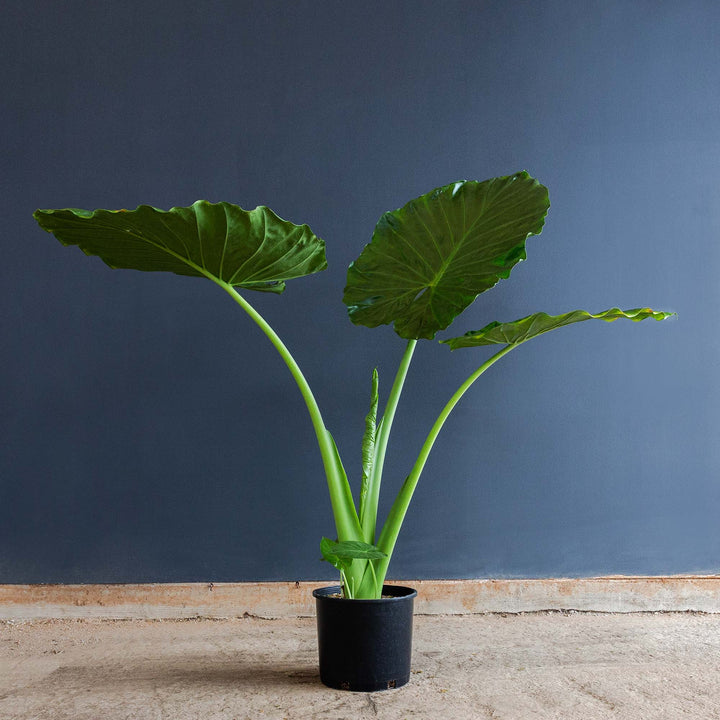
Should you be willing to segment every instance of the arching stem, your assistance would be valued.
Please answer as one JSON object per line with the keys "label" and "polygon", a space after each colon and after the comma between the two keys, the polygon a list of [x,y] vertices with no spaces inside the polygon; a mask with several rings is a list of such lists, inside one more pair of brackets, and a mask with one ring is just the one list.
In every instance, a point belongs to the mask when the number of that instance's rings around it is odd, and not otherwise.
{"label": "arching stem", "polygon": [[388,556],[377,562],[377,576],[383,582],[400,529],[419,479],[434,443],[449,415],[462,397],[472,385],[487,369],[517,346],[518,343],[506,346],[490,358],[474,372],[465,381],[452,396],[443,409],[428,434],[417,459],[409,475],[398,493],[384,525],[378,541],[377,547]]}
{"label": "arching stem", "polygon": [[339,541],[362,539],[362,532],[349,485],[336,447],[331,435],[325,427],[319,407],[308,383],[295,359],[275,331],[253,306],[230,285],[212,276],[207,276],[224,289],[261,329],[276,349],[289,369],[300,391],[309,412],[324,465]]}

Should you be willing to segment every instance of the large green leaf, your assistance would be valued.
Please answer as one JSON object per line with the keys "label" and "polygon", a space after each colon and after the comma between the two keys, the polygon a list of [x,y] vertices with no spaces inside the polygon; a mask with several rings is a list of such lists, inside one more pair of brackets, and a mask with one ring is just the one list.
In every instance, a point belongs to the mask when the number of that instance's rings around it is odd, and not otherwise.
{"label": "large green leaf", "polygon": [[460,348],[496,344],[518,344],[551,330],[578,322],[594,319],[610,322],[623,318],[637,322],[649,318],[660,321],[675,314],[646,308],[623,310],[613,308],[596,314],[578,310],[555,316],[544,313],[536,313],[515,321],[506,323],[492,322],[480,330],[468,332],[463,336],[440,341],[449,345],[452,350]]}
{"label": "large green leaf", "polygon": [[212,277],[233,285],[255,290],[283,292],[285,280],[304,276],[322,270],[327,266],[323,241],[314,235],[307,225],[298,226],[281,219],[269,208],[261,206],[249,211],[225,202],[196,201],[191,207],[175,207],[166,212],[144,204],[133,210],[100,210],[91,211],[75,209],[37,210],[33,215],[43,229],[54,234],[63,245],[78,245],[87,255],[98,255],[109,267],[153,271],[167,271],[182,275]]}
{"label": "large green leaf", "polygon": [[344,297],[352,322],[370,327],[393,323],[395,331],[403,338],[433,338],[438,331],[445,328],[481,293],[494,286],[499,279],[508,277],[513,266],[525,257],[525,239],[541,232],[549,205],[547,189],[525,171],[510,176],[494,178],[483,182],[465,181],[443,186],[408,203],[401,209],[385,213],[378,222],[371,241],[349,268]]}

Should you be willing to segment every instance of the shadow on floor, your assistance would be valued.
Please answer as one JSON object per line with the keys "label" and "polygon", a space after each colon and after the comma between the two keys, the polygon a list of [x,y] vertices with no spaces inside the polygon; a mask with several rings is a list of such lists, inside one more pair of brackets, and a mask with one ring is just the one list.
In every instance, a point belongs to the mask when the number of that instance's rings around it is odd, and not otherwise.
{"label": "shadow on floor", "polygon": [[39,686],[56,689],[60,686],[69,690],[84,687],[104,688],[110,691],[131,688],[135,690],[151,688],[158,689],[180,686],[227,687],[236,690],[246,687],[259,688],[292,689],[304,685],[321,685],[317,664],[300,661],[291,665],[287,663],[249,661],[203,657],[184,657],[175,659],[162,658],[146,659],[133,658],[132,665],[115,662],[102,663],[92,667],[82,666],[62,666],[40,681]]}

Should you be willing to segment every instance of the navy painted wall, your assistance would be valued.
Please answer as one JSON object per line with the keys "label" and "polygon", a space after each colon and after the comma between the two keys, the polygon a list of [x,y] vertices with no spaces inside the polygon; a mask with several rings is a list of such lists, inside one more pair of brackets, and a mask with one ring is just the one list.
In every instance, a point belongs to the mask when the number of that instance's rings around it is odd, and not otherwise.
{"label": "navy painted wall", "polygon": [[[404,578],[715,572],[720,566],[720,344],[715,315],[720,305],[720,5],[713,1],[498,2],[187,2],[9,2],[0,39],[3,228],[0,456],[0,582],[213,581],[331,578],[333,569],[318,562],[320,534],[334,535],[321,464],[303,403],[279,357],[242,312],[211,284],[199,279],[111,270],[39,230],[30,216],[35,207],[117,207],[186,205],[199,198],[268,205],[288,220],[307,223],[327,242],[330,271],[289,285],[285,295],[252,298],[297,355],[355,479],[371,372],[376,364],[386,392],[405,344],[390,330],[353,327],[340,300],[347,266],[359,253],[381,213],[441,184],[464,178],[481,179],[526,168],[549,186],[552,206],[544,234],[529,241],[529,259],[474,305],[453,328],[457,333],[532,313],[647,305],[679,312],[679,319],[664,323],[587,323],[535,340],[494,367],[463,401],[445,428],[424,473],[389,575]],[[457,351],[425,341],[418,347],[392,437],[385,491],[395,493],[444,401],[489,352]]]}

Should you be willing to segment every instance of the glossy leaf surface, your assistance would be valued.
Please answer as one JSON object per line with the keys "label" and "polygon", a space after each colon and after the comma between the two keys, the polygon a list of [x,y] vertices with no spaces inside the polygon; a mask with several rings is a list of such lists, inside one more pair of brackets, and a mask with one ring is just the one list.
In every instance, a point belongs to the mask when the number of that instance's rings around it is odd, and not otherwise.
{"label": "glossy leaf surface", "polygon": [[525,171],[510,176],[494,178],[483,182],[463,181],[444,186],[409,202],[403,208],[383,214],[376,227],[372,239],[349,269],[344,297],[352,322],[370,327],[393,323],[395,331],[403,338],[433,338],[438,331],[445,328],[481,293],[492,287],[502,278],[508,277],[513,266],[526,257],[525,242],[527,236],[541,232],[549,205],[547,189]]}
{"label": "glossy leaf surface", "polygon": [[543,313],[536,313],[515,321],[506,323],[493,322],[478,331],[471,331],[462,336],[441,341],[453,350],[464,347],[471,347],[496,344],[519,344],[539,335],[564,326],[588,320],[595,319],[611,322],[620,319],[628,319],[635,322],[650,318],[660,321],[675,314],[661,311],[654,311],[649,308],[622,310],[614,308],[595,314],[579,310],[553,316]]}
{"label": "glossy leaf surface", "polygon": [[153,271],[167,271],[182,275],[212,277],[231,285],[255,290],[283,292],[285,280],[300,277],[323,270],[326,266],[324,242],[313,234],[307,225],[299,226],[281,219],[269,208],[261,206],[249,211],[226,202],[214,203],[198,201],[189,207],[176,207],[166,212],[144,204],[133,210],[80,210],[76,209],[36,210],[34,217],[43,229],[54,234],[63,245],[78,245],[86,254],[99,256],[109,267]]}

